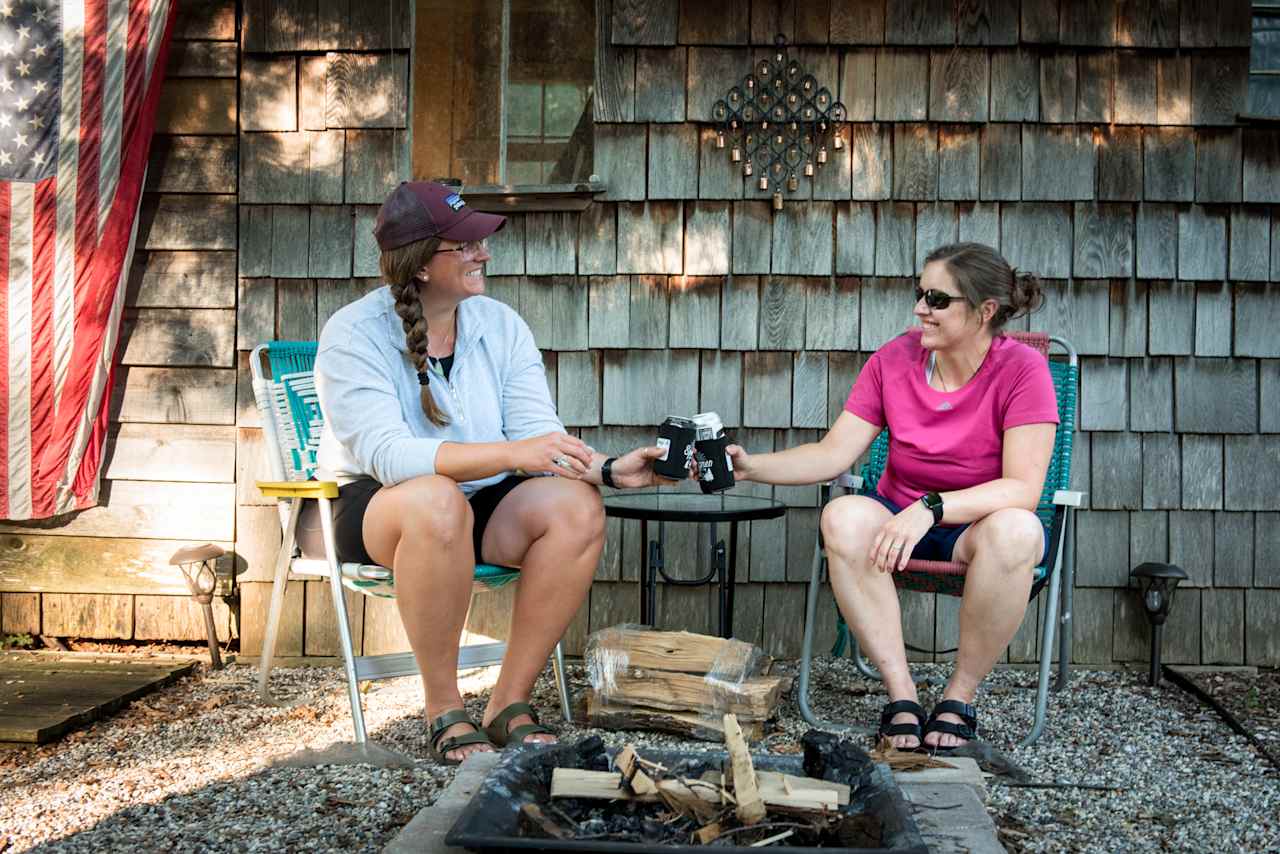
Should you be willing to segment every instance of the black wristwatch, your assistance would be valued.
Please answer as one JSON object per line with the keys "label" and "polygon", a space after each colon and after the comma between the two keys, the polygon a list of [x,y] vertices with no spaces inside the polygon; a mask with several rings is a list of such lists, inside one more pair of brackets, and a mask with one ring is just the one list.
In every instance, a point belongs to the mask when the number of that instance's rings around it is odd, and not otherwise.
{"label": "black wristwatch", "polygon": [[600,471],[602,484],[611,488],[617,488],[613,480],[611,470],[612,464],[616,461],[617,457],[610,457],[605,460],[602,465]]}
{"label": "black wristwatch", "polygon": [[942,521],[944,514],[943,500],[939,493],[935,492],[928,492],[921,497],[921,503],[933,513],[934,524],[938,524]]}

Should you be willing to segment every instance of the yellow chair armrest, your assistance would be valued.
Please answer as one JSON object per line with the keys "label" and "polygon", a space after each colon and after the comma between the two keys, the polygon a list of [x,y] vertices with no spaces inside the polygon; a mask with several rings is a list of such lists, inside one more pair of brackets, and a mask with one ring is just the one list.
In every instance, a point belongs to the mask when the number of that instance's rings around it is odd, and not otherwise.
{"label": "yellow chair armrest", "polygon": [[290,482],[257,481],[256,484],[264,496],[280,498],[338,498],[339,491],[337,483],[330,481],[308,481]]}

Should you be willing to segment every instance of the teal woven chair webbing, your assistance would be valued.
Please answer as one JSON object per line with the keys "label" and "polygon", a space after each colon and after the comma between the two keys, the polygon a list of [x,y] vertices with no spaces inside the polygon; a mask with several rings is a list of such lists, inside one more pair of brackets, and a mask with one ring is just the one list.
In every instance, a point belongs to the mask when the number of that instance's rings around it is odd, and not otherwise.
{"label": "teal woven chair webbing", "polygon": [[317,343],[313,341],[269,341],[267,345],[268,358],[273,380],[287,374],[313,370],[317,349]]}

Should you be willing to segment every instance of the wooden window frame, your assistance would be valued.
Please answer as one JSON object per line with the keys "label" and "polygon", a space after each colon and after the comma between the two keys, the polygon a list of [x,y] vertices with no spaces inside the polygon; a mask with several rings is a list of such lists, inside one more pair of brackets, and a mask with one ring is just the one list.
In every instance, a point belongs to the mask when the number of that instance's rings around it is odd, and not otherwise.
{"label": "wooden window frame", "polygon": [[[1272,114],[1255,114],[1246,112],[1237,115],[1237,122],[1255,125],[1269,125],[1280,126],[1280,113]],[[1280,18],[1280,2],[1251,2],[1251,23],[1253,17],[1258,15],[1269,17]],[[1280,77],[1280,68],[1256,70],[1247,70],[1246,91],[1246,105],[1248,101],[1248,90],[1249,82],[1255,77]]]}

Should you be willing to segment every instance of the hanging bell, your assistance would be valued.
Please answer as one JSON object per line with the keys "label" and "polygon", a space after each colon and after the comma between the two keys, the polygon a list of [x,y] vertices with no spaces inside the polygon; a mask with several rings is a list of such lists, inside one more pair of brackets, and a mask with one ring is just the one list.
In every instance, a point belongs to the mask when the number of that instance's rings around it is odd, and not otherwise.
{"label": "hanging bell", "polygon": [[772,209],[775,211],[781,211],[783,207],[783,198],[780,191],[774,191],[772,198]]}
{"label": "hanging bell", "polygon": [[789,192],[794,192],[798,190],[798,179],[794,174],[788,177],[787,188]]}
{"label": "hanging bell", "polygon": [[844,146],[844,142],[842,134],[838,133],[834,137],[833,146],[835,150],[841,150]]}
{"label": "hanging bell", "polygon": [[751,161],[748,160],[744,163],[743,168],[743,172],[744,176],[751,176],[753,173],[753,167]]}
{"label": "hanging bell", "polygon": [[730,155],[731,162],[736,163],[741,162],[741,148],[737,145],[735,145],[731,148]]}
{"label": "hanging bell", "polygon": [[725,138],[723,132],[719,132],[717,135],[716,144],[716,149],[723,149],[725,146]]}
{"label": "hanging bell", "polygon": [[825,146],[821,147],[817,153],[816,159],[819,164],[825,164],[827,161],[827,152]]}
{"label": "hanging bell", "polygon": [[761,129],[763,130],[768,128],[769,124],[767,120],[762,120],[761,123]]}
{"label": "hanging bell", "polygon": [[812,161],[806,161],[804,168],[804,175],[807,177],[812,177],[814,174],[814,167]]}
{"label": "hanging bell", "polygon": [[769,180],[766,175],[762,175],[759,179],[758,185],[760,190],[763,191],[767,190],[769,186]]}

